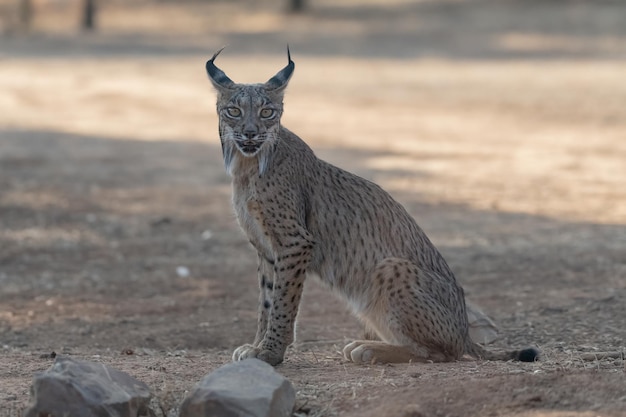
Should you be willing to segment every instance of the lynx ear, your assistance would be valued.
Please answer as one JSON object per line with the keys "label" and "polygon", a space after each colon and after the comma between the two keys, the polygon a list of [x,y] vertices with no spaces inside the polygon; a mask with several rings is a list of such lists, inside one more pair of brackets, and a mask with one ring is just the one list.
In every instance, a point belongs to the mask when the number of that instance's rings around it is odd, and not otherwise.
{"label": "lynx ear", "polygon": [[291,76],[292,76],[295,66],[294,62],[291,60],[289,48],[287,48],[288,58],[288,64],[280,71],[273,77],[264,84],[266,88],[271,91],[279,91],[284,89],[287,85]]}
{"label": "lynx ear", "polygon": [[220,69],[214,64],[214,61],[224,48],[224,46],[213,55],[211,59],[207,61],[206,66],[207,73],[215,88],[219,90],[227,89],[228,90],[234,86],[234,82]]}

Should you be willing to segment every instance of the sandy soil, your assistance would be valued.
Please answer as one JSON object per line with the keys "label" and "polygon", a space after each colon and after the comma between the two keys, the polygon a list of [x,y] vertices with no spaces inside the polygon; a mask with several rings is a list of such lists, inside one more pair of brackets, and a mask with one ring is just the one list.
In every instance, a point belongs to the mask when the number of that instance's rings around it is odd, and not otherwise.
{"label": "sandy soil", "polygon": [[[51,366],[50,352],[107,363],[146,381],[154,390],[154,409],[158,416],[174,416],[182,397],[204,374],[229,361],[232,350],[254,337],[256,307],[255,256],[235,222],[230,205],[230,190],[219,150],[213,92],[204,74],[204,61],[221,45],[229,44],[218,64],[237,82],[264,81],[285,64],[284,46],[289,42],[297,69],[287,94],[284,124],[304,138],[323,158],[382,185],[408,208],[446,257],[471,298],[498,322],[503,334],[493,347],[538,345],[544,354],[538,363],[469,362],[360,367],[343,361],[338,351],[362,331],[342,303],[314,282],[308,282],[298,324],[297,341],[278,370],[293,381],[298,395],[296,416],[626,416],[626,365],[622,359],[583,360],[586,353],[626,350],[626,11],[618,1],[375,1],[311,1],[311,11],[302,17],[284,14],[281,2],[175,2],[112,2],[102,8],[99,34],[77,35],[70,6],[41,2],[34,32],[20,35],[4,19],[0,49],[0,416],[19,416],[27,404],[32,375]],[[189,277],[176,273],[181,265],[189,270]]]}

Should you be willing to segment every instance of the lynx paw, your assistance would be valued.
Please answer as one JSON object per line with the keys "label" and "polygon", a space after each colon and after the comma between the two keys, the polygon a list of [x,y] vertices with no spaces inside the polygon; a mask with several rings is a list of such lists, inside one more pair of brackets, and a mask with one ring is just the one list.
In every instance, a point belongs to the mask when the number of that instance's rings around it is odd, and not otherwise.
{"label": "lynx paw", "polygon": [[256,358],[264,361],[273,366],[280,364],[283,360],[283,356],[275,353],[271,351],[267,350],[247,344],[237,348],[233,353],[232,357],[233,361],[240,361],[249,358]]}
{"label": "lynx paw", "polygon": [[[343,350],[344,357],[351,362],[362,364],[387,363],[405,363],[415,361],[425,362],[428,359],[437,360],[434,358],[429,358],[429,351],[425,348],[415,347],[412,349],[406,346],[398,346],[379,341],[369,341],[357,340],[347,345]],[[440,361],[445,359],[438,359]]]}
{"label": "lynx paw", "polygon": [[370,347],[366,341],[358,341],[358,340],[350,343],[344,347],[343,352],[344,358],[349,361],[356,363],[371,363],[376,360],[375,355],[375,350]]}

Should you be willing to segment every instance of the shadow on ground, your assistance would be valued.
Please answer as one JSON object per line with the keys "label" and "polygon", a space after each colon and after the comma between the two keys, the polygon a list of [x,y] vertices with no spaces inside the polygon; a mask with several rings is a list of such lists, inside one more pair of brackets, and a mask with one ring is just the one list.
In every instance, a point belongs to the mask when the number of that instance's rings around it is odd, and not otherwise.
{"label": "shadow on ground", "polygon": [[[50,131],[1,130],[0,134],[0,283],[1,287],[0,341],[7,346],[47,351],[67,347],[91,347],[121,349],[127,346],[191,349],[229,349],[248,340],[254,331],[256,309],[255,256],[236,224],[230,205],[229,179],[223,172],[220,151],[216,145],[187,142],[150,142],[82,136]],[[443,252],[472,298],[497,319],[505,330],[503,344],[523,345],[532,342],[555,349],[593,344],[607,350],[620,348],[626,335],[620,320],[626,313],[626,286],[622,279],[626,270],[626,226],[568,222],[542,216],[475,210],[459,204],[424,204],[418,195],[396,194]],[[301,340],[335,339],[360,333],[359,327],[348,315],[342,304],[328,299],[326,290],[315,285],[309,286],[299,328]],[[368,178],[415,175],[397,170],[387,172],[367,169],[367,159],[381,155],[341,148],[319,151],[341,167],[343,158],[350,160],[350,169]],[[182,266],[189,270],[189,276],[176,269]],[[344,317],[345,321],[331,319],[334,314]]]}

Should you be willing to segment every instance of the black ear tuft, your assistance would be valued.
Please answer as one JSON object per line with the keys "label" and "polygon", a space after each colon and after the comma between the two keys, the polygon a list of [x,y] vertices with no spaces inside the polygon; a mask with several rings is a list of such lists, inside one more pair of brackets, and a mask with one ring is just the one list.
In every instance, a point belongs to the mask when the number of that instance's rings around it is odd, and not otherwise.
{"label": "black ear tuft", "polygon": [[280,71],[276,75],[266,82],[265,86],[270,90],[280,90],[286,87],[288,82],[294,71],[295,65],[291,58],[290,53],[289,47],[287,48],[288,60],[288,64]]}
{"label": "black ear tuft", "polygon": [[538,349],[534,348],[527,348],[519,351],[517,355],[517,360],[524,362],[534,362],[538,360],[540,353]]}
{"label": "black ear tuft", "polygon": [[222,51],[225,47],[220,48],[206,64],[206,70],[209,77],[213,83],[216,88],[230,89],[234,84],[234,83],[226,74],[213,63],[216,58]]}

